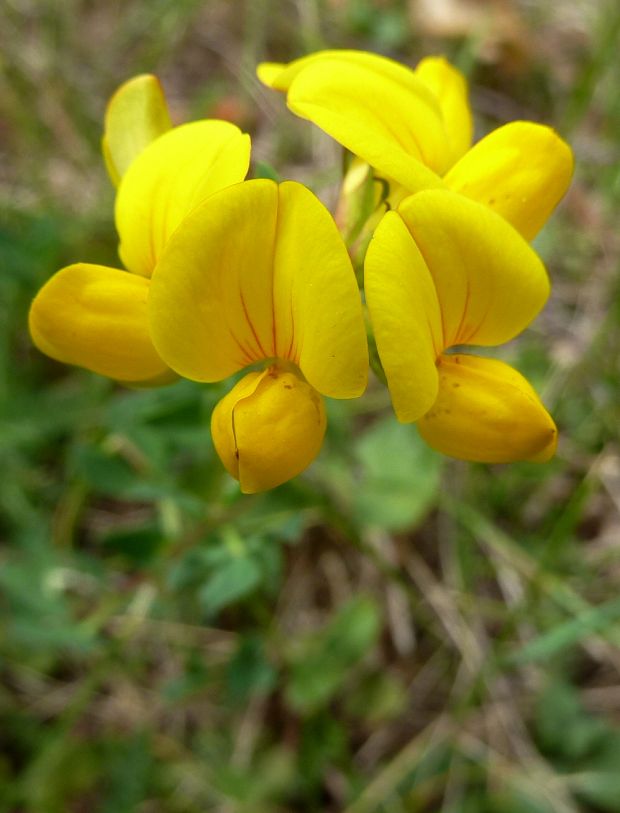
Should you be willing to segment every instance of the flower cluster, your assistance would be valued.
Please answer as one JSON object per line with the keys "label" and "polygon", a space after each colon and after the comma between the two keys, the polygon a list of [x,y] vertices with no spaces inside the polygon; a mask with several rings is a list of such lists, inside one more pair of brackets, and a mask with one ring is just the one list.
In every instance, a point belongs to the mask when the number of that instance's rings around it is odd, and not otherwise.
{"label": "flower cluster", "polygon": [[[397,419],[417,423],[421,436],[434,448],[458,458],[491,463],[551,458],[558,435],[553,421],[527,380],[504,362],[470,353],[469,346],[496,346],[513,338],[533,320],[550,294],[545,267],[529,244],[565,193],[572,175],[572,151],[550,128],[530,122],[507,123],[472,146],[472,119],[464,77],[442,58],[426,58],[413,70],[381,56],[357,51],[322,51],[287,64],[263,63],[257,70],[262,83],[285,94],[290,110],[321,128],[351,153],[336,219],[306,187],[294,181],[246,180],[250,162],[250,137],[228,121],[205,120],[173,127],[158,79],[146,74],[123,84],[108,103],[102,147],[107,169],[116,187],[115,218],[123,269],[79,263],[60,270],[39,290],[30,310],[30,332],[37,347],[50,356],[134,386],[159,386],[182,376],[200,382],[218,382],[249,368],[214,409],[211,424],[214,445],[225,467],[247,494],[269,489],[301,473],[320,452],[326,425],[323,397],[356,399],[365,391],[369,366],[365,306]],[[364,266],[364,307],[351,258]]]}

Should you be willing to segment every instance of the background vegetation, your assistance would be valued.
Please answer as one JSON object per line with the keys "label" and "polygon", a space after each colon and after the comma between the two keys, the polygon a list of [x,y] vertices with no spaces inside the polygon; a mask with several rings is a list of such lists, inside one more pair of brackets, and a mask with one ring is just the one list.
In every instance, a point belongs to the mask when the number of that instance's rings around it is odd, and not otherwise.
{"label": "background vegetation", "polygon": [[[280,813],[286,811],[368,813],[596,813],[620,811],[620,307],[618,201],[620,194],[620,8],[616,2],[503,0],[124,0],[5,0],[0,11],[0,257],[0,535],[0,811],[18,813]],[[368,48],[414,64],[426,53],[446,53],[470,77],[478,135],[507,120],[525,118],[551,123],[574,145],[578,166],[571,193],[537,242],[554,282],[553,296],[541,319],[503,354],[534,380],[562,430],[558,456],[550,465],[481,466],[445,460],[422,446],[413,427],[398,426],[378,384],[360,401],[330,404],[329,434],[323,454],[305,476],[264,496],[242,497],[214,456],[207,421],[221,390],[186,382],[156,391],[128,391],[87,372],[55,364],[32,349],[26,330],[26,313],[34,292],[55,270],[76,260],[116,264],[111,189],[98,152],[104,106],[115,86],[140,71],[160,75],[178,121],[207,116],[229,117],[253,133],[255,175],[274,165],[282,176],[303,180],[333,204],[340,162],[339,149],[314,128],[286,113],[282,99],[259,86],[253,70],[260,59],[288,59],[324,46]]]}

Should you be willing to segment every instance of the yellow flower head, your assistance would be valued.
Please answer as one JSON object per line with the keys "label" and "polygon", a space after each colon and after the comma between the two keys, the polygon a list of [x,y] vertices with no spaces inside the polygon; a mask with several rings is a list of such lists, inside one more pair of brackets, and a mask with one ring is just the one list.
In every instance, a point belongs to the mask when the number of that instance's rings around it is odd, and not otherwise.
{"label": "yellow flower head", "polygon": [[448,191],[430,189],[408,197],[396,211],[388,212],[380,223],[369,246],[365,264],[365,291],[377,345],[397,417],[403,422],[417,422],[421,434],[431,446],[454,457],[490,463],[548,459],[555,451],[557,436],[555,425],[528,382],[514,369],[499,361],[447,350],[465,345],[493,346],[509,341],[524,329],[541,310],[550,292],[545,267],[528,244],[507,222],[485,206]]}
{"label": "yellow flower head", "polygon": [[299,183],[253,180],[232,186],[207,199],[183,221],[165,248],[152,278],[149,308],[151,335],[160,357],[179,375],[198,381],[215,383],[257,362],[267,370],[249,372],[217,406],[211,422],[215,447],[228,471],[239,479],[242,490],[251,494],[285,482],[305,468],[318,453],[326,426],[321,395],[339,398],[359,397],[366,387],[368,364],[366,336],[359,293],[348,254],[331,215],[311,192]]}
{"label": "yellow flower head", "polygon": [[485,204],[503,216],[529,241],[535,236],[566,191],[572,174],[573,163],[570,147],[549,128],[529,122],[514,122],[499,128],[472,147],[472,120],[464,77],[442,57],[424,58],[414,70],[379,55],[355,51],[320,51],[287,64],[264,63],[258,67],[258,76],[268,86],[286,93],[288,107],[296,114],[313,122],[354,154],[372,166],[402,198],[401,185],[408,194],[431,188],[446,188]]}
{"label": "yellow flower head", "polygon": [[115,219],[120,240],[119,253],[127,271],[84,263],[69,266],[56,273],[41,289],[32,303],[29,320],[31,336],[39,349],[56,360],[81,366],[123,382],[151,386],[166,382],[175,376],[156,351],[149,336],[147,310],[151,274],[170,237],[183,218],[208,196],[229,185],[244,180],[249,165],[250,139],[233,124],[216,120],[204,120],[172,128],[161,87],[155,76],[143,75],[128,81],[118,89],[111,99],[106,114],[102,148],[110,176],[118,186],[115,207]]}

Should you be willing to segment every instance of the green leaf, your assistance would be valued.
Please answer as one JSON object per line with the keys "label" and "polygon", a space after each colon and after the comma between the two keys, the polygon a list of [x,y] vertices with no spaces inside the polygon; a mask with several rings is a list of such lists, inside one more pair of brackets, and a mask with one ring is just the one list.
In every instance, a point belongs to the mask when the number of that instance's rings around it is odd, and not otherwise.
{"label": "green leaf", "polygon": [[212,616],[225,607],[245,597],[253,591],[261,581],[261,571],[257,562],[252,558],[244,556],[232,559],[216,570],[208,579],[199,592],[199,600],[206,614]]}
{"label": "green leaf", "polygon": [[[347,732],[342,722],[325,710],[303,721],[301,728],[301,735],[298,753],[298,782],[304,789],[306,796],[320,791],[324,775],[331,765],[340,762],[345,758],[348,749]],[[318,810],[318,805],[313,805],[311,809]]]}
{"label": "green leaf", "polygon": [[575,786],[577,794],[591,805],[595,805],[598,809],[615,813],[619,813],[620,809],[620,735],[616,735],[615,740],[610,743],[609,764],[606,769],[595,766],[590,769],[579,771],[575,781]]}
{"label": "green leaf", "polygon": [[276,671],[266,658],[263,640],[257,635],[247,635],[240,640],[238,648],[228,666],[227,675],[227,684],[230,697],[235,704],[244,703],[252,694],[269,691],[274,685],[277,675]]}
{"label": "green leaf", "polygon": [[146,732],[136,734],[125,740],[107,743],[109,753],[105,773],[105,801],[101,809],[103,813],[132,813],[148,795],[147,787],[152,766],[152,747]]}
{"label": "green leaf", "polygon": [[46,813],[63,813],[72,807],[71,800],[79,798],[94,787],[100,767],[97,763],[97,756],[94,750],[88,743],[69,736],[65,736],[63,730],[57,727],[49,737],[40,743],[39,750],[29,767],[26,775],[23,780],[24,809],[42,811]]}
{"label": "green leaf", "polygon": [[381,527],[393,531],[405,530],[416,525],[432,507],[437,497],[442,463],[441,457],[422,442],[413,426],[401,424],[391,415],[374,423],[357,442],[355,452],[361,466],[361,479],[354,498],[354,513],[361,525]]}
{"label": "green leaf", "polygon": [[535,713],[536,734],[541,747],[545,753],[553,755],[572,765],[582,760],[597,747],[606,731],[605,723],[589,714],[584,710],[577,691],[563,680],[555,680],[550,683],[537,701]]}
{"label": "green leaf", "polygon": [[203,653],[197,650],[191,650],[185,662],[183,670],[171,680],[165,683],[160,690],[164,699],[171,704],[183,702],[196,693],[203,691],[212,679],[212,675],[208,669],[205,658]]}
{"label": "green leaf", "polygon": [[342,687],[348,678],[351,670],[374,646],[380,630],[380,612],[374,601],[365,596],[359,596],[347,602],[321,631],[307,636],[295,645],[290,657],[291,671],[286,693],[287,701],[293,709],[303,713],[311,713],[325,706]]}
{"label": "green leaf", "polygon": [[378,672],[365,677],[353,691],[347,693],[345,700],[345,707],[348,714],[371,724],[377,724],[397,717],[407,708],[407,691],[394,674],[383,672]]}
{"label": "green leaf", "polygon": [[135,499],[134,492],[139,486],[140,478],[125,461],[115,455],[105,453],[101,448],[91,445],[78,445],[75,450],[72,462],[76,473],[91,488],[96,492],[127,499]]}
{"label": "green leaf", "polygon": [[58,652],[82,654],[95,650],[97,646],[96,638],[88,626],[72,615],[72,607],[64,590],[58,587],[63,574],[62,561],[54,556],[54,552],[34,550],[14,558],[12,562],[4,563],[0,571],[0,592],[11,611],[3,615],[1,631],[7,644],[17,650],[27,651],[30,660],[38,653],[54,654]]}
{"label": "green leaf", "polygon": [[150,523],[137,527],[112,529],[102,537],[102,543],[106,552],[114,553],[120,555],[133,565],[141,567],[149,564],[161,550],[165,542],[160,528],[156,525]]}

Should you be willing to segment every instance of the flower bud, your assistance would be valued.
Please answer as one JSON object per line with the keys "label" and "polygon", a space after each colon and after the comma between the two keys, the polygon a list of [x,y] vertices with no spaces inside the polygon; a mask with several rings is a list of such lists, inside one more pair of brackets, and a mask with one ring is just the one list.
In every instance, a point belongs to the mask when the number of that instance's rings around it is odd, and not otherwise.
{"label": "flower bud", "polygon": [[[346,242],[356,238],[369,218],[375,213],[381,202],[381,185],[375,181],[371,167],[360,159],[353,157],[343,179],[336,211],[335,219]],[[384,214],[384,208],[381,208],[380,215]]]}
{"label": "flower bud", "polygon": [[270,489],[287,481],[303,471],[314,459],[320,450],[326,427],[325,411],[321,395],[307,383],[296,368],[274,365],[263,371],[248,373],[217,405],[212,415],[211,430],[215,448],[228,472],[240,482],[243,493],[254,493]]}

